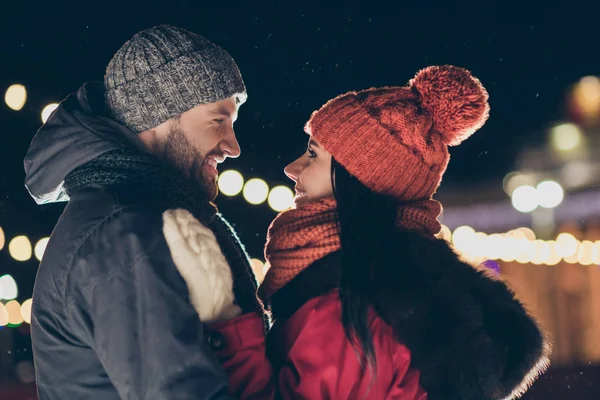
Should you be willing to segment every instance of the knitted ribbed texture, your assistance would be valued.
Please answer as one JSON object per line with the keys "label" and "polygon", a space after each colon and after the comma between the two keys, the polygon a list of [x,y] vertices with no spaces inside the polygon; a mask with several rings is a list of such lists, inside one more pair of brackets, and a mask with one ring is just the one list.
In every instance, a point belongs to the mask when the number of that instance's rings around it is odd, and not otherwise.
{"label": "knitted ribbed texture", "polygon": [[441,225],[438,219],[442,211],[441,203],[432,199],[409,203],[404,203],[398,207],[396,221],[396,226],[400,227],[407,230],[415,232],[427,238],[432,238],[441,231]]}
{"label": "knitted ribbed texture", "polygon": [[[259,289],[259,297],[265,301],[314,262],[340,249],[341,245],[337,220],[337,205],[334,198],[327,198],[314,202],[308,203],[297,208],[282,212],[274,220],[269,227],[265,249],[265,257],[270,266]],[[426,200],[402,205],[398,209],[396,223],[398,227],[416,232],[431,239],[442,228],[437,218],[441,211],[441,204],[434,200]]]}
{"label": "knitted ribbed texture", "polygon": [[[429,146],[422,146],[423,152],[419,154],[419,144],[403,141],[404,132],[417,133],[406,119],[401,120],[403,108],[399,108],[397,128],[393,130],[388,126],[383,125],[381,119],[370,110],[359,97],[359,93],[352,92],[330,101],[324,108],[313,114],[307,128],[309,133],[323,144],[326,150],[353,175],[374,192],[394,197],[401,201],[408,201],[428,199],[434,192],[449,161],[449,155],[446,147],[438,140],[431,140]],[[392,94],[394,90],[411,92],[403,88],[375,91],[371,95],[381,96],[385,94]],[[424,153],[433,152],[438,158],[431,164],[424,162]],[[431,122],[427,125],[427,115],[422,115],[425,128],[431,128]]]}
{"label": "knitted ribbed texture", "polygon": [[118,50],[108,65],[104,79],[106,92],[105,100],[114,118],[131,130],[137,133],[156,126],[201,104],[214,103],[236,95],[241,104],[246,100],[246,90],[239,70],[233,58],[223,49],[200,36],[180,28],[164,25],[160,25],[138,33]]}
{"label": "knitted ribbed texture", "polygon": [[[407,87],[386,87],[346,93],[331,100],[312,115],[305,128],[306,132],[321,142],[327,151],[354,176],[374,192],[395,198],[400,204],[431,199],[440,183],[449,161],[448,146],[456,145],[467,138],[483,125],[489,114],[488,95],[480,82],[464,69],[451,66],[438,67],[429,67],[419,72]],[[423,211],[437,212],[436,207],[426,207]]]}
{"label": "knitted ribbed texture", "polygon": [[206,199],[206,195],[195,185],[184,178],[181,174],[165,165],[153,156],[127,149],[111,151],[100,156],[70,173],[65,180],[65,187],[70,194],[79,189],[95,185],[123,187],[128,187],[138,191],[140,197],[146,196],[153,201],[159,202],[172,209],[181,208],[188,210],[203,224],[212,230],[232,271],[235,298],[238,305],[246,312],[254,311],[262,314],[266,328],[270,321],[256,295],[257,287],[256,280],[251,268],[248,255],[230,224],[218,213],[216,208]]}
{"label": "knitted ribbed texture", "polygon": [[279,214],[271,224],[268,230],[267,241],[265,248],[265,257],[271,266],[265,276],[264,280],[259,289],[259,297],[265,300],[290,281],[302,271],[315,261],[324,257],[328,254],[340,249],[340,241],[337,223],[336,201],[332,198],[326,198]]}

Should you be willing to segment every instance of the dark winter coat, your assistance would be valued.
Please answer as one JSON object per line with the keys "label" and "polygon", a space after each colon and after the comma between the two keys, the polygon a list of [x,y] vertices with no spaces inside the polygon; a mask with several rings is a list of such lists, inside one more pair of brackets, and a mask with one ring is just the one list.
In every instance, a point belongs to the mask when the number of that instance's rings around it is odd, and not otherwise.
{"label": "dark winter coat", "polygon": [[[69,174],[94,160],[121,149],[143,153],[143,147],[134,134],[104,115],[102,85],[87,84],[62,103],[36,135],[25,160],[26,186],[39,204],[70,199],[51,236],[38,272],[34,288],[31,329],[39,399],[227,399],[227,376],[214,353],[211,339],[190,303],[186,284],[174,265],[163,232],[163,211],[183,206],[174,203],[159,182],[138,182],[78,185],[76,189],[65,191],[63,182]],[[213,231],[233,273],[236,299],[245,312],[262,313],[255,295],[256,285],[247,256],[228,223],[207,204],[191,212]]]}
{"label": "dark winter coat", "polygon": [[[341,304],[337,291],[340,269],[340,258],[334,253],[314,263],[272,297],[272,309],[275,322],[265,341],[261,339],[260,323],[255,316],[245,315],[210,328],[222,335],[225,345],[218,353],[230,376],[232,393],[242,398],[322,399],[471,400],[489,400],[512,399],[522,394],[548,365],[549,346],[538,326],[504,283],[484,270],[480,270],[460,261],[444,241],[413,237],[409,251],[420,249],[418,257],[422,262],[419,268],[408,268],[401,259],[394,260],[388,255],[380,255],[390,261],[377,279],[377,290],[374,296],[375,310],[370,323],[377,363],[377,374],[374,381],[361,367],[355,350],[346,337],[341,320]],[[265,346],[269,362],[264,361]]]}

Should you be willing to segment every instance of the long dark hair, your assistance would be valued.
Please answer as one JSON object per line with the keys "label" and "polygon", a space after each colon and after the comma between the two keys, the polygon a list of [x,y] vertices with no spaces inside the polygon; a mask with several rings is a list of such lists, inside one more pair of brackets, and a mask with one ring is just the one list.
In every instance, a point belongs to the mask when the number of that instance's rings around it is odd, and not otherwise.
{"label": "long dark hair", "polygon": [[379,264],[385,260],[386,246],[395,229],[396,203],[391,199],[375,193],[369,189],[332,158],[331,170],[334,195],[336,199],[341,243],[341,260],[340,297],[342,305],[342,322],[347,336],[356,350],[362,367],[371,369],[374,378],[376,374],[376,362],[372,336],[369,325],[369,315],[374,295],[373,279]]}

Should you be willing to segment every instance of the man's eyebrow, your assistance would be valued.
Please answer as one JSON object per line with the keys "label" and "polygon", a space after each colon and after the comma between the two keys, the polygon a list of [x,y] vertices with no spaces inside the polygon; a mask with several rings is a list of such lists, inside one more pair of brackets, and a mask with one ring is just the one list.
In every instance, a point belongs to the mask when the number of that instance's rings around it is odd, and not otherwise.
{"label": "man's eyebrow", "polygon": [[212,116],[224,116],[231,117],[232,115],[232,113],[228,111],[225,107],[220,107],[209,111],[208,113]]}
{"label": "man's eyebrow", "polygon": [[318,143],[311,139],[309,142],[309,146],[311,146],[311,145],[317,148],[321,148],[320,147],[318,144]]}

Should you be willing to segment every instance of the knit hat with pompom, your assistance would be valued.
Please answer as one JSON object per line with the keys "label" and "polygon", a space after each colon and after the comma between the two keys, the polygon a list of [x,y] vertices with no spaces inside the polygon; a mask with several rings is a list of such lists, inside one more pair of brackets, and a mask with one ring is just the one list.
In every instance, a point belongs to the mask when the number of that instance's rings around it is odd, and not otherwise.
{"label": "knit hat with pompom", "polygon": [[440,183],[449,161],[448,146],[458,145],[483,126],[489,115],[488,93],[477,78],[473,77],[468,70],[452,66],[432,66],[419,71],[406,87],[386,87],[346,93],[331,100],[312,115],[305,128],[306,132],[316,138],[335,159],[360,181],[373,191],[396,198],[401,204],[431,199]]}

